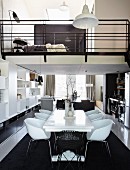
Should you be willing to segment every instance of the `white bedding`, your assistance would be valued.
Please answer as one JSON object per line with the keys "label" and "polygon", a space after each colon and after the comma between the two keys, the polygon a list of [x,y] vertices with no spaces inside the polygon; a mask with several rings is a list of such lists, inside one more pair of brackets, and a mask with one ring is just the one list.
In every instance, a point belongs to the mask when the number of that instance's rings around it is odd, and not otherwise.
{"label": "white bedding", "polygon": [[46,45],[47,52],[66,52],[67,51],[65,46],[63,45],[65,44],[53,44],[53,45],[49,43],[47,44]]}

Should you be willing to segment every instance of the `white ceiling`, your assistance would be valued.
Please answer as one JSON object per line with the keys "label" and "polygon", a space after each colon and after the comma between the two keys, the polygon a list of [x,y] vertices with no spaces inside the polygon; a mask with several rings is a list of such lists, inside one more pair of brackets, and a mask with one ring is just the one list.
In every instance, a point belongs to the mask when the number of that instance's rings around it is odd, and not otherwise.
{"label": "white ceiling", "polygon": [[[57,9],[59,8],[62,3],[63,5],[63,1],[65,1],[65,3],[69,6],[70,18],[70,19],[74,19],[76,15],[80,14],[82,11],[83,5],[85,4],[85,0],[75,0],[77,1],[73,0],[37,0],[32,2],[32,0],[24,0],[27,6],[28,12],[29,10],[30,17],[40,19],[45,19],[46,13],[46,9]],[[94,1],[95,0],[86,0],[86,3],[89,7],[90,11],[91,11]]]}
{"label": "white ceiling", "polygon": [[68,74],[75,75],[77,74],[82,75],[86,74],[89,75],[100,75],[110,73],[108,74],[115,73],[122,72],[126,72],[130,71],[130,69],[127,64],[46,64],[42,65],[36,64],[21,64],[23,67],[28,68],[33,71],[37,71],[38,73],[47,74],[47,75],[52,74],[63,74],[70,75]]}

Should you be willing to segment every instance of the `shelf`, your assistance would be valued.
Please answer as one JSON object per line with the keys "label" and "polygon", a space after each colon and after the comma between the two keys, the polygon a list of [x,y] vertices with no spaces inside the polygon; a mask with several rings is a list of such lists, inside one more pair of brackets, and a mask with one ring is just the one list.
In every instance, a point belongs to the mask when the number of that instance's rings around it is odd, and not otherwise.
{"label": "shelf", "polygon": [[24,87],[18,87],[17,90],[23,90],[27,88]]}
{"label": "shelf", "polygon": [[17,81],[21,81],[25,82],[27,80],[21,79],[18,78]]}
{"label": "shelf", "polygon": [[124,85],[126,83],[124,82],[120,83],[115,83],[119,85]]}
{"label": "shelf", "polygon": [[117,88],[117,90],[125,90],[125,88]]}

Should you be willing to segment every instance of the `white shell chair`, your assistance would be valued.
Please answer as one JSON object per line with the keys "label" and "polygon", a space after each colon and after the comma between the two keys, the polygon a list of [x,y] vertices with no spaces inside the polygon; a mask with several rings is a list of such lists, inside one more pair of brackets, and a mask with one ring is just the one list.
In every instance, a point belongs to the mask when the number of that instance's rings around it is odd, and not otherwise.
{"label": "white shell chair", "polygon": [[85,155],[86,158],[87,147],[89,143],[89,142],[96,141],[104,142],[107,150],[109,154],[110,158],[111,156],[109,146],[107,141],[106,140],[106,139],[109,135],[111,131],[112,125],[114,122],[110,119],[104,119],[100,120],[92,122],[92,123],[94,127],[94,128],[91,132],[87,132],[86,137],[88,141],[87,141]]}
{"label": "white shell chair", "polygon": [[101,113],[97,113],[99,114],[94,114],[88,115],[88,117],[91,121],[95,121],[100,120],[103,118],[103,114]]}
{"label": "white shell chair", "polygon": [[39,112],[49,114],[49,116],[52,112],[52,111],[41,109],[40,108]]}
{"label": "white shell chair", "polygon": [[49,115],[44,113],[40,113],[38,112],[34,114],[35,116],[35,118],[45,121],[48,119]]}
{"label": "white shell chair", "polygon": [[32,118],[27,118],[24,120],[27,130],[28,133],[31,138],[29,142],[26,154],[27,155],[29,151],[31,144],[31,142],[41,140],[48,140],[50,151],[50,157],[51,155],[51,150],[50,143],[49,138],[50,140],[51,133],[49,132],[44,131],[43,127],[44,121],[38,119]]}
{"label": "white shell chair", "polygon": [[87,116],[93,114],[97,114],[101,112],[98,110],[91,110],[84,113],[87,115]]}

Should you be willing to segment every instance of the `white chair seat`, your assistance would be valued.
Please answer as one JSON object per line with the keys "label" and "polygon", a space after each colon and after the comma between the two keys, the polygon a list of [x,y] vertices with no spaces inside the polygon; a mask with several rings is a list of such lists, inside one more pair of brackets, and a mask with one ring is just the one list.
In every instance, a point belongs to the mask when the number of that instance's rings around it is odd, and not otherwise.
{"label": "white chair seat", "polygon": [[101,112],[98,110],[91,110],[84,113],[87,115],[87,116],[93,114],[97,114]]}
{"label": "white chair seat", "polygon": [[52,112],[52,111],[41,109],[40,108],[39,112],[44,113],[51,114]]}
{"label": "white chair seat", "polygon": [[[44,121],[42,120],[37,119],[33,118],[27,118],[24,120],[27,130],[28,133],[31,138],[29,142],[27,150],[26,155],[28,155],[28,152],[30,148],[30,146],[33,141],[46,140],[47,140],[49,145],[50,151],[50,157],[52,156],[51,153],[50,141],[49,141],[51,134],[50,132],[46,132],[43,128]],[[52,160],[51,163],[52,165]],[[44,149],[43,150],[44,152]]]}
{"label": "white chair seat", "polygon": [[87,140],[101,141],[106,139],[109,135],[112,127],[112,125],[114,122],[110,119],[101,119],[103,120],[99,120],[92,122],[92,123],[94,127],[94,129],[90,132],[87,133]]}
{"label": "white chair seat", "polygon": [[90,140],[91,141],[97,141],[104,142],[107,150],[110,156],[111,156],[109,146],[107,141],[106,140],[106,139],[109,135],[111,131],[112,125],[114,122],[110,119],[101,119],[103,120],[99,120],[92,122],[92,123],[94,127],[94,128],[91,132],[87,132],[86,137],[88,141],[86,145],[85,157],[86,157],[87,147],[87,146]]}
{"label": "white chair seat", "polygon": [[43,128],[44,121],[38,119],[32,118],[28,118],[24,120],[28,133],[31,137],[33,140],[49,139],[51,134],[49,133],[51,132],[45,132]]}
{"label": "white chair seat", "polygon": [[99,120],[103,118],[103,114],[101,113],[97,113],[99,114],[94,114],[88,115],[88,118],[92,121],[94,121]]}
{"label": "white chair seat", "polygon": [[49,116],[49,115],[45,113],[40,113],[38,112],[34,114],[37,119],[40,119],[46,121]]}

